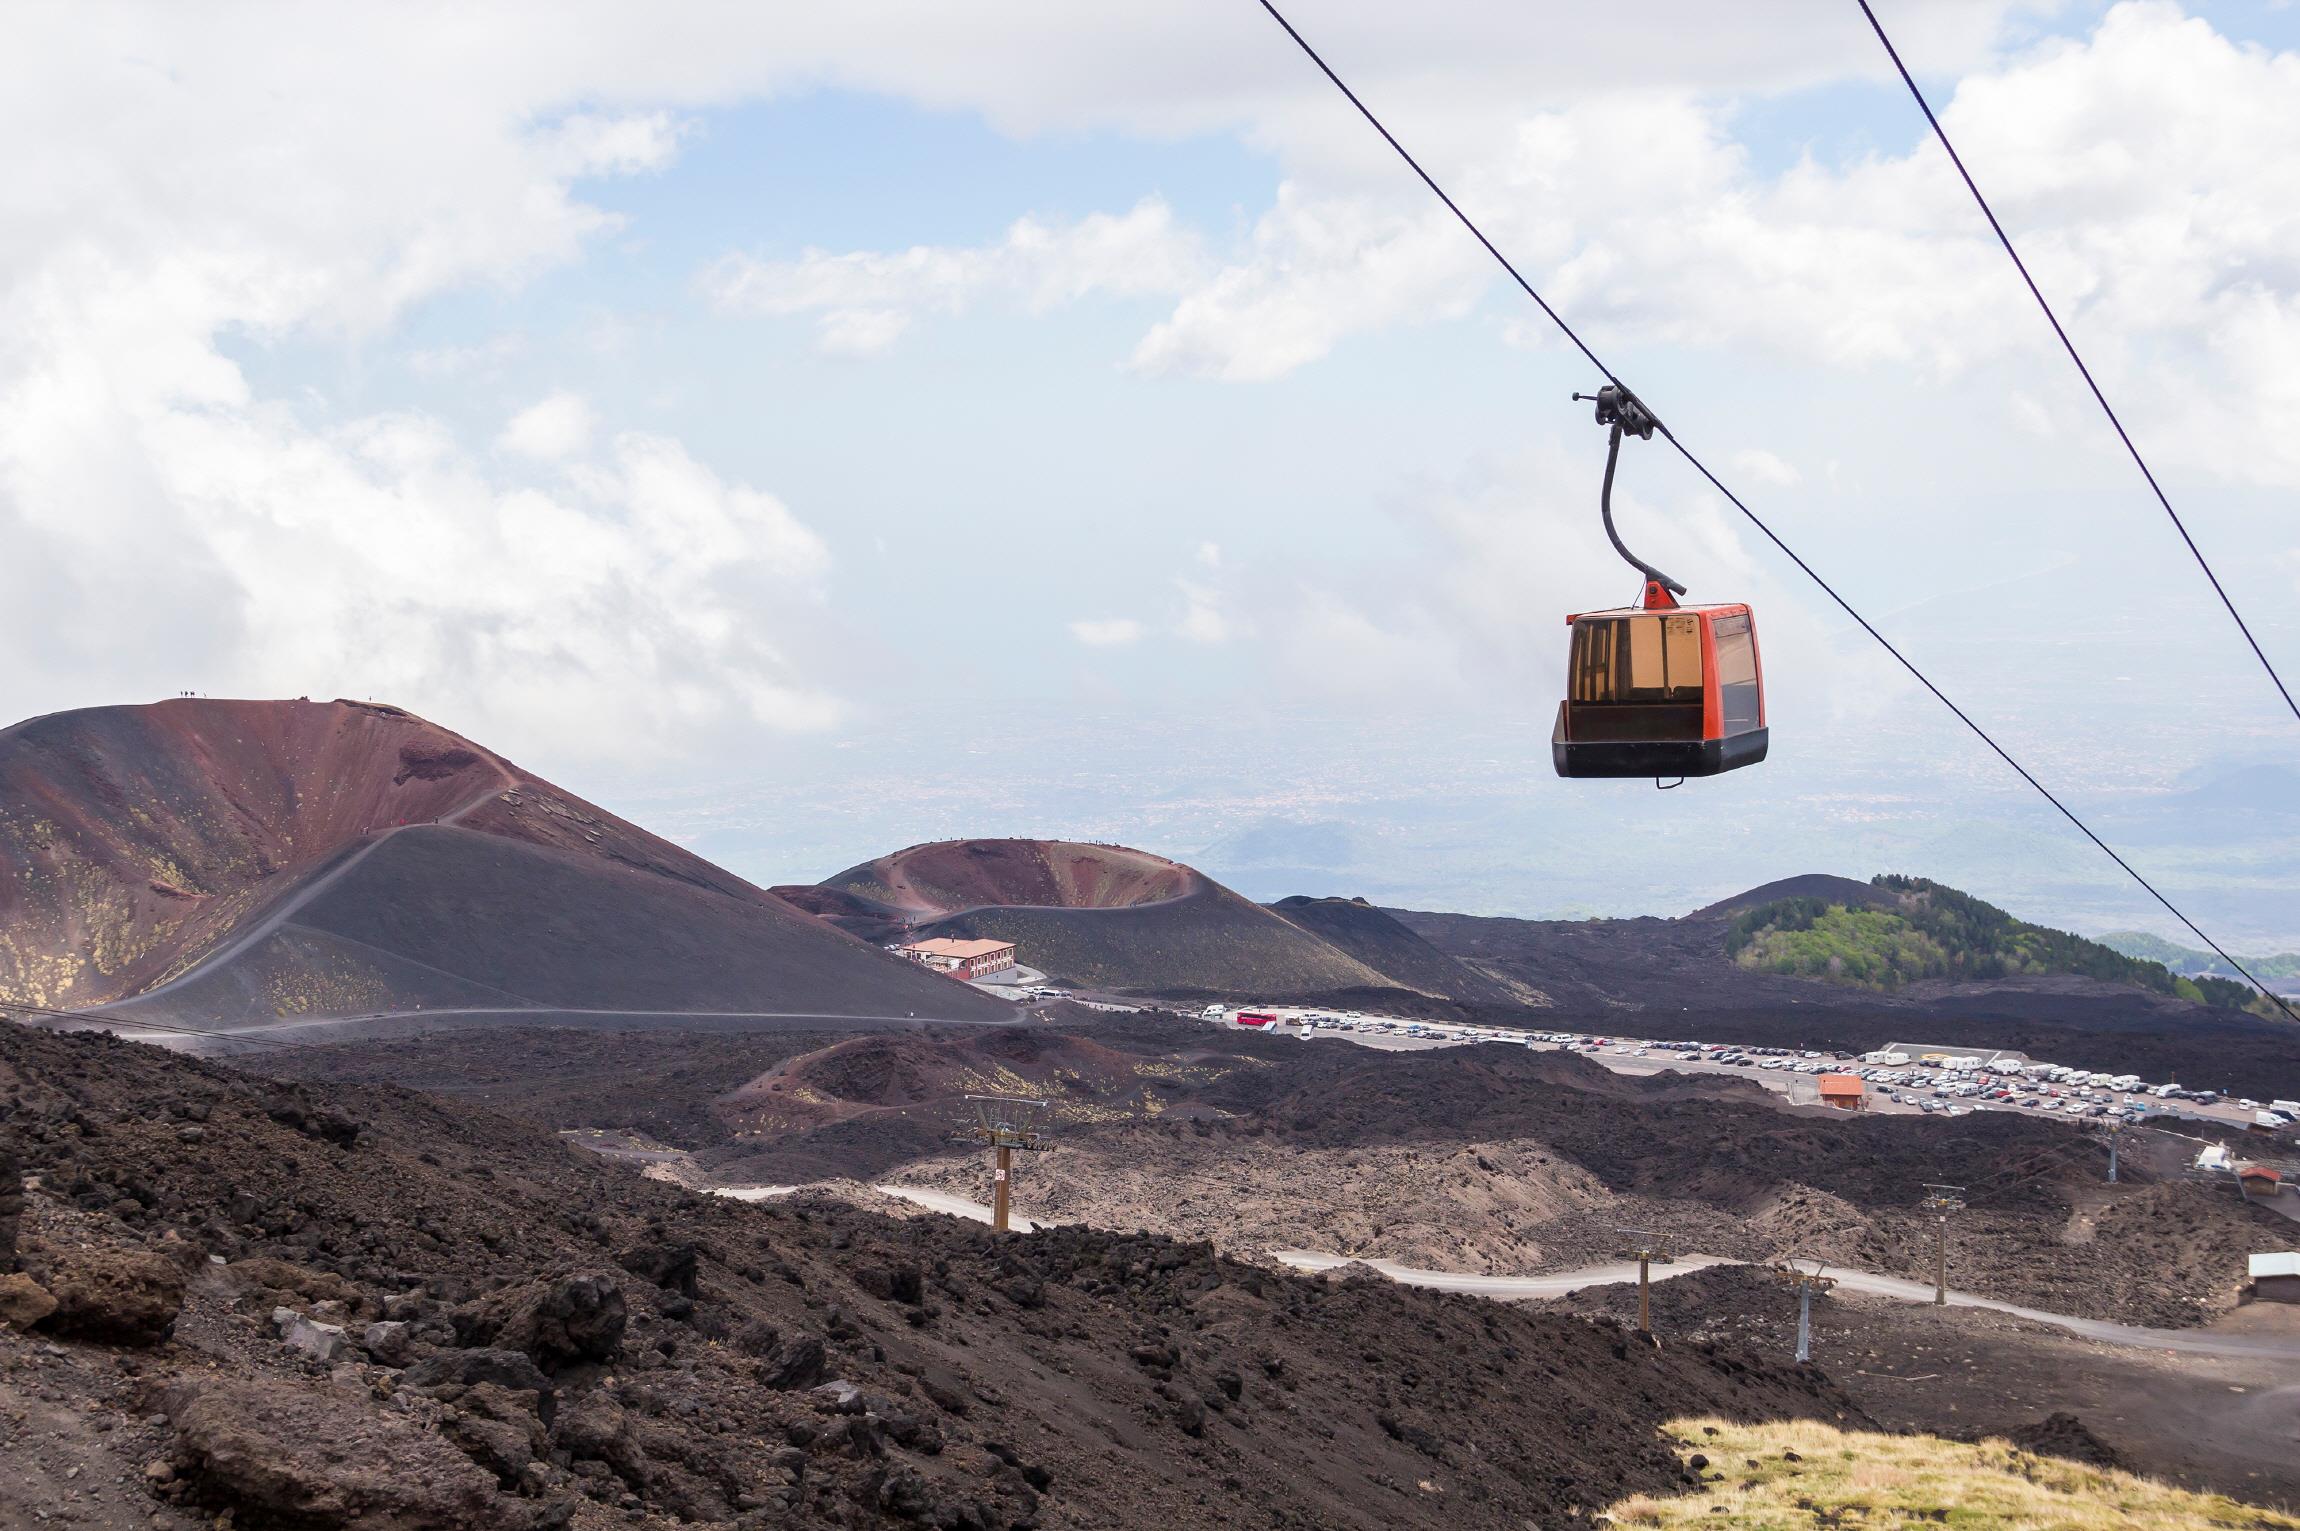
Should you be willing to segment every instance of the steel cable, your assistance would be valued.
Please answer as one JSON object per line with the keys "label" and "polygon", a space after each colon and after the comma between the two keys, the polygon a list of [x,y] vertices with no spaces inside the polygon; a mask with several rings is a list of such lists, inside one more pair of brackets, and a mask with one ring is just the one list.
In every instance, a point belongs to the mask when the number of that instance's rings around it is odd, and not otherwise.
{"label": "steel cable", "polygon": [[2295,719],[2300,721],[2300,707],[2174,507],[2026,265],[1884,28],[1868,0],[1856,0],[1884,49],[2015,268],[2157,500]]}
{"label": "steel cable", "polygon": [[[2300,1014],[2264,985],[2096,833],[1930,679],[1715,475],[1665,424],[1658,425],[1661,434],[1695,471],[1996,755],[2136,883],[2290,1019],[2300,1022]],[[1613,384],[1628,387],[1481,230],[1270,0],[1257,0],[1262,7],[1476,240],[1481,244],[1579,352]]]}

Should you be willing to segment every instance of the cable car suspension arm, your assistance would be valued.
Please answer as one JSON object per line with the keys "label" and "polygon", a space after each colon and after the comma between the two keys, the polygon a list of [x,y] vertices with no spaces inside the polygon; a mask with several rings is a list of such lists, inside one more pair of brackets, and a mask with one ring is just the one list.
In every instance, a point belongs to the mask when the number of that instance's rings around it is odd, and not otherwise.
{"label": "cable car suspension arm", "polygon": [[1596,423],[1611,426],[1607,458],[1601,491],[1601,512],[1605,531],[1616,552],[1648,580],[1679,596],[1687,593],[1687,587],[1630,552],[1617,532],[1611,507],[1611,493],[1624,432],[1648,441],[1660,422],[1629,389],[1617,383],[1607,383],[1593,395],[1572,394],[1573,400],[1594,402]]}

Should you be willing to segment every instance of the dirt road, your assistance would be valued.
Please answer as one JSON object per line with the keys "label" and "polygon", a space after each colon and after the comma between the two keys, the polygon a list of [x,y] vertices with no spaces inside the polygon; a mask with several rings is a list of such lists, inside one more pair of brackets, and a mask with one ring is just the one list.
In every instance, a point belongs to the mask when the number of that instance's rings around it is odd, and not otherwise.
{"label": "dirt road", "polygon": [[[745,1030],[766,1022],[915,1029],[933,1026],[998,1027],[1021,1024],[1030,1016],[1021,1010],[1011,1020],[933,1016],[796,1012],[581,1009],[505,1006],[501,1007],[449,1007],[282,1020],[247,1028],[208,1029],[194,1035],[179,1031],[139,1030],[133,1018],[113,1018],[96,1011],[81,1012],[89,1023],[82,1029],[109,1029],[127,1040],[152,1043],[196,1056],[211,1055],[242,1039],[249,1045],[321,1045],[321,1041],[380,1041],[440,1029],[444,1023],[511,1017],[536,1026],[645,1030],[659,1025],[682,1031],[722,1025]],[[360,1027],[354,1036],[312,1037],[313,1033],[336,1033]]]}
{"label": "dirt road", "polygon": [[[2300,1361],[2300,1337],[2150,1328],[2118,1324],[2043,1311],[1951,1288],[1947,1293],[1948,1306],[1984,1309],[2047,1325],[2105,1343],[2198,1355]],[[1272,1257],[1300,1271],[1319,1272],[1354,1264],[1365,1265],[1402,1284],[1511,1301],[1556,1298],[1581,1288],[1636,1279],[1635,1262],[1618,1262],[1532,1277],[1502,1277],[1421,1269],[1381,1260],[1358,1260],[1311,1250],[1270,1250]],[[1831,1266],[1828,1272],[1841,1289],[1930,1305],[1935,1291],[1929,1284]],[[934,1211],[987,1222],[990,1208],[954,1194],[885,1183],[874,1188]],[[1686,1254],[1650,1269],[1651,1280],[1662,1281],[1728,1262],[1702,1254]],[[1038,1226],[1034,1221],[1013,1213],[1013,1226],[1026,1232]]]}
{"label": "dirt road", "polygon": [[[873,1187],[882,1193],[908,1201],[933,1211],[984,1223],[990,1223],[994,1214],[990,1207],[955,1195],[920,1188],[890,1184],[881,1184]],[[1033,1232],[1041,1226],[1056,1226],[1051,1222],[1042,1223],[1017,1213],[1010,1212],[1010,1227],[1016,1231]]]}
{"label": "dirt road", "polygon": [[[1531,1277],[1500,1278],[1464,1273],[1424,1270],[1380,1260],[1354,1259],[1302,1250],[1272,1250],[1272,1257],[1300,1271],[1320,1272],[1354,1264],[1367,1266],[1402,1284],[1506,1300],[1552,1299],[1584,1287],[1636,1280],[1638,1268],[1634,1261],[1623,1261]],[[1683,1255],[1671,1263],[1651,1266],[1651,1280],[1660,1281],[1728,1262],[1706,1255]]]}
{"label": "dirt road", "polygon": [[[1947,1305],[1985,1309],[2060,1328],[2084,1338],[2112,1344],[2200,1355],[2300,1361],[2300,1338],[2190,1330],[2179,1331],[2129,1326],[2042,1311],[1950,1288]],[[1505,1300],[1552,1299],[1576,1288],[1636,1279],[1634,1262],[1533,1277],[1498,1277],[1415,1269],[1381,1261],[1359,1261],[1402,1283]],[[1832,1266],[1827,1271],[1841,1289],[1930,1305],[1935,1294],[1932,1285]],[[1278,1250],[1272,1257],[1299,1270],[1322,1271],[1353,1263],[1345,1257],[1301,1250]],[[1671,1264],[1653,1266],[1650,1279],[1662,1281],[1725,1262],[1701,1255],[1683,1255]]]}

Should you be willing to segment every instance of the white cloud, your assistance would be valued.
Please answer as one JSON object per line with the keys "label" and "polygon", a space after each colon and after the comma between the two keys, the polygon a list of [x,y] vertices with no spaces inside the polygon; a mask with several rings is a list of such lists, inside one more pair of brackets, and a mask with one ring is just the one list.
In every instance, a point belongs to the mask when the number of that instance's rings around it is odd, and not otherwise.
{"label": "white cloud", "polygon": [[1471,694],[1453,638],[1417,611],[1400,609],[1394,600],[1360,601],[1332,588],[1312,587],[1297,594],[1277,640],[1281,663],[1292,684],[1309,695],[1355,702],[1374,700],[1390,705],[1459,702]]}
{"label": "white cloud", "polygon": [[1773,452],[1757,448],[1745,448],[1733,452],[1730,461],[1739,479],[1759,486],[1781,488],[1793,487],[1802,481],[1802,475],[1796,467]]}
{"label": "white cloud", "polygon": [[[466,287],[514,286],[621,224],[575,194],[579,179],[660,170],[683,131],[672,105],[734,82],[706,61],[651,75],[637,36],[549,14],[305,14],[158,6],[22,12],[0,61],[0,130],[45,145],[0,194],[0,512],[14,553],[0,573],[0,619],[15,642],[11,714],[169,690],[378,695],[454,718],[506,746],[640,754],[725,723],[819,728],[841,709],[804,660],[821,602],[825,546],[771,497],[718,479],[671,438],[627,435],[580,482],[521,480],[521,459],[561,459],[587,448],[589,408],[571,395],[545,400],[511,422],[494,465],[425,413],[346,413],[316,389],[267,398],[233,356],[285,342],[358,347],[393,329],[417,304]],[[416,377],[475,376],[517,360],[519,340],[439,344],[406,357]]]}
{"label": "white cloud", "polygon": [[610,116],[581,112],[562,119],[548,136],[559,173],[572,177],[599,175],[629,175],[662,170],[670,164],[688,127],[666,110]]}
{"label": "white cloud", "polygon": [[1175,630],[1179,635],[1193,642],[1212,645],[1227,642],[1236,632],[1235,626],[1222,610],[1219,594],[1213,587],[1186,579],[1177,579],[1176,584],[1184,598],[1185,610]]}
{"label": "white cloud", "polygon": [[1353,197],[1319,198],[1291,181],[1279,188],[1276,206],[1257,223],[1248,252],[1184,295],[1170,316],[1145,335],[1132,356],[1133,366],[1147,373],[1179,372],[1235,381],[1267,381],[1326,356],[1343,337],[1405,321],[1466,314],[1486,287],[1488,257],[1440,210],[1397,211],[1387,205]]}
{"label": "white cloud", "polygon": [[1211,541],[1203,541],[1198,546],[1194,555],[1198,563],[1209,569],[1220,569],[1222,562],[1222,553],[1219,545]]}
{"label": "white cloud", "polygon": [[616,438],[607,459],[556,490],[494,484],[438,423],[419,416],[374,416],[314,435],[275,405],[238,414],[178,412],[151,423],[156,487],[183,510],[214,574],[237,595],[242,654],[224,659],[260,672],[277,692],[345,689],[386,698],[420,692],[436,705],[493,716],[523,736],[562,739],[596,729],[601,753],[646,754],[664,733],[716,725],[732,715],[767,726],[817,729],[837,720],[840,706],[801,675],[756,618],[760,610],[818,606],[828,553],[773,497],[722,482],[668,439],[634,434]]}
{"label": "white cloud", "polygon": [[909,315],[895,309],[837,309],[824,314],[820,320],[817,351],[826,356],[865,359],[886,353],[908,327]]}
{"label": "white cloud", "polygon": [[2041,438],[2050,438],[2059,434],[2050,411],[2034,395],[2015,390],[2006,400],[2009,418],[2025,432]]}
{"label": "white cloud", "polygon": [[1114,647],[1132,645],[1144,635],[1144,627],[1140,621],[1128,618],[1078,619],[1069,624],[1069,630],[1077,641],[1090,647]]}
{"label": "white cloud", "polygon": [[[1257,11],[1214,0],[1075,9],[1029,0],[961,7],[864,0],[852,6],[638,12],[612,5],[302,11],[178,6],[25,9],[0,60],[0,127],[25,144],[0,197],[0,519],[11,539],[0,604],[18,655],[16,713],[142,688],[348,689],[520,719],[529,737],[650,740],[677,726],[732,716],[808,727],[837,709],[806,659],[828,552],[770,495],[722,480],[673,437],[509,430],[497,458],[425,414],[354,409],[233,359],[278,344],[362,348],[447,294],[511,290],[623,228],[581,183],[672,166],[697,112],[796,86],[884,93],[1011,131],[1233,136],[1280,167],[1282,190],[1236,232],[1194,233],[1159,198],[1082,218],[1023,218],[989,243],[722,261],[702,284],[728,310],[809,317],[825,355],[878,356],[931,315],[1001,309],[1037,314],[1093,296],[1158,301],[1131,359],[1139,370],[1247,381],[1284,376],[1368,332],[1469,316],[1495,285],[1487,260]],[[1752,170],[1724,98],[1881,75],[1860,28],[1811,26],[1810,0],[1751,0],[1723,22],[1715,6],[1660,0],[1632,34],[1605,13],[1488,5],[1427,9],[1328,0],[1312,35],[1529,272],[1604,345],[1726,346],[1828,365],[1956,376],[2050,342],[1933,146],[1768,176]],[[1962,78],[1947,119],[2130,418],[2170,457],[2268,483],[2300,483],[2300,434],[2272,428],[2299,410],[2300,62],[2231,43],[2166,4],[2117,6],[2091,40],[1995,58],[2010,0],[1939,0],[1899,20],[1921,73]],[[1555,650],[1555,609],[1616,578],[1577,487],[1570,520],[1527,530],[1507,493],[1426,513],[1443,572],[1312,584],[1306,633],[1499,671]],[[447,336],[406,358],[416,377],[469,379],[509,370],[522,342]],[[1174,627],[1207,641],[1241,631],[1205,556]],[[2098,431],[2060,392],[2039,389],[2033,418],[2069,434]],[[1679,506],[1722,567],[1738,533]]]}
{"label": "white cloud", "polygon": [[[2060,389],[2070,380],[2050,333],[1936,144],[1912,127],[1909,152],[1758,176],[1732,133],[1731,105],[1683,92],[1639,92],[1612,85],[1531,113],[1482,102],[1484,139],[1454,144],[1446,109],[1391,112],[1498,244],[1602,352],[1634,344],[1763,351],[1843,372],[1913,367],[1945,381],[2010,356]],[[2300,55],[2238,45],[2164,0],[2134,0],[2112,7],[2086,41],[2054,40],[1965,74],[1942,117],[2111,394],[2168,458],[2261,484],[2300,485],[2300,434],[2280,427],[2300,406],[2300,259]],[[1270,380],[1323,357],[1353,334],[1459,316],[1506,282],[1487,254],[1395,165],[1386,184],[1331,169],[1289,179],[1243,249],[1183,296],[1133,353],[1137,367],[1237,380]],[[1500,312],[1507,337],[1546,348],[1562,342],[1512,297]],[[2250,450],[2227,452],[2230,409],[2240,414]]]}
{"label": "white cloud", "polygon": [[1095,294],[1120,297],[1171,296],[1191,283],[1202,263],[1195,237],[1179,228],[1169,206],[1149,197],[1123,215],[1097,213],[1067,224],[1026,217],[1015,222],[996,244],[973,247],[918,246],[898,252],[804,252],[795,260],[777,261],[739,254],[724,256],[702,272],[697,283],[708,300],[723,313],[754,316],[818,315],[821,349],[844,355],[871,355],[886,349],[916,313],[963,314],[983,301],[1000,300],[1039,313]]}
{"label": "white cloud", "polygon": [[473,374],[485,376],[499,372],[503,366],[519,357],[526,349],[525,337],[507,332],[477,343],[423,348],[409,352],[405,359],[408,369],[417,376],[427,378],[448,378]]}
{"label": "white cloud", "polygon": [[[1316,18],[1319,37],[1503,247],[1579,325],[1603,343],[1753,347],[1838,368],[1917,366],[1946,378],[2012,352],[2042,357],[2051,341],[1939,152],[1911,118],[1907,152],[1758,176],[1732,131],[1750,92],[1882,72],[1860,28],[1813,28],[1799,9],[1728,28],[1691,6],[1626,49],[1620,39],[1545,15],[1569,53],[1535,57],[1524,20],[1475,8],[1415,27],[1348,3]],[[2087,42],[2054,41],[2004,60],[1988,56],[2009,7],[1983,3],[1930,6],[1899,20],[1921,69],[1968,71],[1943,112],[2046,283],[2128,393],[2168,362],[2201,383],[2210,364],[2233,361],[2253,396],[2281,400],[2291,382],[2271,361],[2300,330],[2300,120],[2284,107],[2300,90],[2300,59],[2238,46],[2161,0],[2116,5]],[[1172,132],[1229,114],[1288,167],[1274,202],[1230,248],[1194,236],[1157,200],[1067,224],[1025,218],[993,245],[727,258],[704,273],[703,289],[731,312],[817,315],[826,351],[872,355],[890,343],[891,314],[961,313],[995,297],[1034,312],[1094,294],[1173,299],[1130,357],[1138,371],[1264,382],[1321,359],[1353,335],[1467,315],[1500,281],[1490,259],[1318,81],[1255,69],[1186,84],[1158,46],[1136,37],[1140,68],[1097,109],[1058,90],[989,108],[1018,129],[1093,117]],[[2201,463],[2211,454],[2201,386],[2150,405]],[[2300,436],[2235,471],[2300,482]],[[1511,308],[1501,318],[1511,336],[1551,347],[1555,334]],[[1187,24],[1227,38],[1231,20],[1192,9]],[[1784,51],[1764,58],[1748,38],[1768,29]]]}
{"label": "white cloud", "polygon": [[558,391],[519,412],[507,424],[495,442],[498,450],[541,462],[556,462],[577,456],[586,450],[597,425],[596,413],[584,397],[568,391]]}

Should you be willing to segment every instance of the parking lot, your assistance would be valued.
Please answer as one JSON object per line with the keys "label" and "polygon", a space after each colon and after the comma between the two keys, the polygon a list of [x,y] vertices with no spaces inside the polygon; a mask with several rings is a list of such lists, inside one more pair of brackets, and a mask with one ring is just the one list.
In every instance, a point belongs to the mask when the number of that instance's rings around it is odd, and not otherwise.
{"label": "parking lot", "polygon": [[2097,1126],[2117,1124],[2256,1126],[2284,1135],[2297,1111],[2275,1111],[2276,1102],[2227,1097],[2127,1075],[2115,1076],[2007,1053],[1883,1049],[1863,1055],[1709,1042],[1436,1022],[1288,1006],[1248,1007],[1208,1006],[1201,1018],[1219,1024],[1265,1029],[1306,1039],[1335,1038],[1389,1051],[1490,1042],[1576,1052],[1620,1073],[1711,1072],[1750,1079],[1797,1102],[1819,1104],[1819,1077],[1852,1075],[1863,1081],[1865,1110],[1958,1117],[1977,1111],[2002,1110]]}

